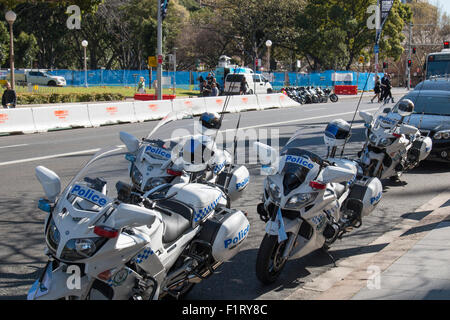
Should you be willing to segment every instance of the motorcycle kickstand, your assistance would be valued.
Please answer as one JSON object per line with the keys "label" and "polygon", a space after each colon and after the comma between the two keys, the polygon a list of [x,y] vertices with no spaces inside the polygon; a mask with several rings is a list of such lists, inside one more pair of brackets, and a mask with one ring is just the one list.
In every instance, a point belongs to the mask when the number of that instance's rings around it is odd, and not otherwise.
{"label": "motorcycle kickstand", "polygon": [[328,248],[322,247],[322,251],[326,254],[327,254],[330,259],[331,259],[333,263],[333,267],[337,267],[336,262],[336,261],[333,256],[329,253]]}

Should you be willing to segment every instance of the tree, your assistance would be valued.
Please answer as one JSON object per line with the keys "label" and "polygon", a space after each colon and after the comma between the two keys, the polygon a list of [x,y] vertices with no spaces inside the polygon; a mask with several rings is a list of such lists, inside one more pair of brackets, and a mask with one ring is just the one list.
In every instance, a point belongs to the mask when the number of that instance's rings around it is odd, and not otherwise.
{"label": "tree", "polygon": [[0,66],[4,64],[8,58],[9,56],[9,33],[5,24],[5,23],[0,22]]}
{"label": "tree", "polygon": [[37,41],[34,35],[29,35],[22,31],[19,36],[15,40],[14,48],[15,50],[15,66],[18,68],[28,68],[32,67],[34,59],[39,51],[39,49],[37,46]]}
{"label": "tree", "polygon": [[[368,6],[377,2],[373,0],[349,0],[345,1],[335,0],[308,0],[304,11],[299,13],[296,20],[296,25],[299,29],[299,35],[297,39],[297,48],[307,59],[312,70],[337,68],[349,70],[360,55],[371,57],[376,32],[367,27],[367,20],[369,19]],[[383,30],[380,45],[382,51],[395,59],[399,58],[403,50],[400,44],[404,38],[402,32],[405,22],[409,21],[411,14],[407,6],[401,4],[399,0],[395,0],[393,7]]]}

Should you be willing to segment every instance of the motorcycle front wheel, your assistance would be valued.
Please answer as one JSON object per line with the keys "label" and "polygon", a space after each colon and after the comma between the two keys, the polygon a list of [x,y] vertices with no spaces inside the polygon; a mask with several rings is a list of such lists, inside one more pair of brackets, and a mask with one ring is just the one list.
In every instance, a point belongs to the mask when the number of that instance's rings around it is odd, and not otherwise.
{"label": "motorcycle front wheel", "polygon": [[266,234],[263,239],[260,246],[257,256],[256,265],[256,276],[262,283],[267,284],[271,284],[278,278],[282,271],[287,261],[287,258],[283,258],[282,256],[288,240],[283,241],[279,243],[278,240],[278,236]]}
{"label": "motorcycle front wheel", "polygon": [[335,94],[331,94],[330,97],[329,97],[332,102],[337,102],[338,100],[338,96]]}

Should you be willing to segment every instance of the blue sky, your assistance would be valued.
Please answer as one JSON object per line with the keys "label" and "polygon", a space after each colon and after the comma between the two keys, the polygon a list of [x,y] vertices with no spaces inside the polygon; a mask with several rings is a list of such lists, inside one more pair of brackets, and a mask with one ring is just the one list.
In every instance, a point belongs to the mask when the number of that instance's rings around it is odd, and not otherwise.
{"label": "blue sky", "polygon": [[432,4],[439,5],[437,6],[442,7],[443,11],[444,11],[448,14],[446,15],[450,15],[450,0],[432,0],[430,1]]}

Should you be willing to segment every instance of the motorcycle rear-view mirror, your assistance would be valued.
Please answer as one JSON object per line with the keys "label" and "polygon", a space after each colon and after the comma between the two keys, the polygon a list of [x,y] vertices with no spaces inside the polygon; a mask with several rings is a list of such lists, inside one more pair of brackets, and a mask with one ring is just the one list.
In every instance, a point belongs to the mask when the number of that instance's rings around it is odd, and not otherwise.
{"label": "motorcycle rear-view mirror", "polygon": [[43,166],[38,166],[35,170],[36,176],[38,180],[41,184],[47,197],[50,202],[54,202],[59,194],[61,190],[61,184],[59,176],[51,170]]}
{"label": "motorcycle rear-view mirror", "polygon": [[369,113],[364,111],[360,111],[359,114],[360,116],[365,122],[366,123],[370,124],[372,122],[373,118],[373,116]]}
{"label": "motorcycle rear-view mirror", "polygon": [[325,184],[330,183],[339,183],[349,181],[353,178],[355,174],[352,170],[345,168],[334,166],[328,166],[323,170],[322,174],[322,178],[321,182]]}
{"label": "motorcycle rear-view mirror", "polygon": [[120,135],[120,139],[126,146],[129,152],[133,153],[138,150],[139,146],[139,140],[134,136],[126,132],[120,132],[119,135]]}

